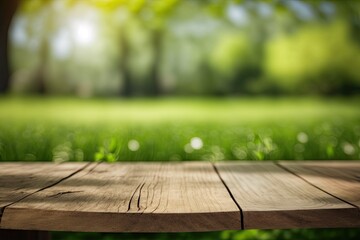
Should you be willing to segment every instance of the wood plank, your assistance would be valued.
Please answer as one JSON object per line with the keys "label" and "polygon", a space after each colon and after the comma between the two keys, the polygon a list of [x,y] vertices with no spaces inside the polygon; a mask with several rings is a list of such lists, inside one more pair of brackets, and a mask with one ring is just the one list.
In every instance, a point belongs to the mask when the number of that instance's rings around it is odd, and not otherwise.
{"label": "wood plank", "polygon": [[302,178],[321,189],[331,194],[352,204],[358,208],[360,208],[360,161],[327,161],[295,162],[281,161],[279,164]]}
{"label": "wood plank", "polygon": [[20,200],[26,196],[55,183],[84,167],[85,167],[86,163],[65,163],[61,164],[47,163],[1,163],[0,168],[0,212],[2,212],[3,208],[8,205]]}
{"label": "wood plank", "polygon": [[215,164],[220,175],[232,193],[236,201],[242,209],[243,219],[245,229],[269,229],[292,228],[353,227],[360,227],[360,218],[359,211],[351,205],[339,200],[309,184],[300,178],[290,173],[270,162],[253,163],[245,162],[225,162]]}
{"label": "wood plank", "polygon": [[68,179],[53,187],[37,193],[5,209],[1,225],[5,228],[16,229],[57,230],[66,231],[107,232],[159,232],[204,231],[231,229],[240,229],[240,211],[230,196],[211,164],[204,162],[185,162],[181,163],[129,163],[109,164],[101,163],[92,170],[88,168]]}

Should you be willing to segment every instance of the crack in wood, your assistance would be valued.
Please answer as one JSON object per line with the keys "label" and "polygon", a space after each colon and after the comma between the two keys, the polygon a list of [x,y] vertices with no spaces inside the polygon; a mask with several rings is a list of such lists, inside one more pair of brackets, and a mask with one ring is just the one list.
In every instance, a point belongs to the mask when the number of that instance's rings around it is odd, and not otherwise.
{"label": "crack in wood", "polygon": [[53,197],[61,196],[65,194],[69,194],[74,193],[83,192],[85,191],[63,191],[65,192],[60,192],[52,195],[46,196],[50,198]]}
{"label": "crack in wood", "polygon": [[137,202],[137,207],[139,212],[140,210],[140,204],[141,196],[142,188],[144,187],[145,183],[145,181],[141,186],[139,190],[139,194]]}
{"label": "crack in wood", "polygon": [[[314,184],[349,201],[346,194],[341,196],[341,183],[334,191],[328,183],[333,181],[318,182],[316,178],[309,178],[296,168],[279,161],[296,174],[272,162],[258,164],[201,162],[195,163],[168,164],[161,167],[144,163],[137,165],[120,163],[117,165],[93,163],[87,167],[76,165],[76,168],[64,165],[66,172],[61,171],[30,189],[29,193],[47,185],[49,189],[45,190],[7,208],[3,215],[2,221],[3,227],[28,228],[36,225],[38,229],[46,229],[94,231],[178,231],[267,228],[332,227],[355,226],[358,221],[358,211],[348,204],[301,179],[297,174]],[[349,178],[345,177],[346,172],[342,173],[341,169],[333,174],[337,178],[356,181],[357,171]],[[82,167],[81,172],[67,180],[62,178]],[[311,176],[328,176],[323,172],[313,172]],[[357,186],[346,190],[356,194]],[[44,170],[43,172],[52,175],[50,171]],[[154,220],[161,222],[161,224],[154,224]],[[60,179],[57,185],[51,184]],[[287,197],[291,199],[287,206]],[[57,165],[50,169],[58,169]],[[79,221],[82,225],[78,229]],[[328,175],[333,176],[330,170]],[[82,194],[77,192],[87,192]]]}
{"label": "crack in wood", "polygon": [[83,176],[85,176],[93,172],[95,169],[96,168],[101,164],[104,162],[98,162],[95,164],[94,165],[90,170],[86,172]]}
{"label": "crack in wood", "polygon": [[[159,183],[158,181],[154,184],[153,188],[153,192],[149,206],[150,205],[152,205],[154,200],[156,189]],[[161,186],[161,190],[162,190],[162,184]],[[161,193],[161,191],[159,192]]]}
{"label": "crack in wood", "polygon": [[[160,191],[160,196],[157,206],[156,205],[155,209],[154,209],[150,212],[153,213],[159,208],[161,202],[161,198],[163,189],[163,184],[161,184]],[[151,205],[153,203],[154,195],[156,194],[154,194],[151,201]],[[158,184],[157,182],[156,185],[154,186],[154,190]]]}
{"label": "crack in wood", "polygon": [[141,182],[136,188],[132,194],[132,195],[129,201],[128,206],[127,212],[129,212],[131,208],[131,204],[135,194],[139,188],[142,184]]}
{"label": "crack in wood", "polygon": [[[148,207],[152,205],[152,201],[151,202],[149,205],[148,202],[149,196],[151,184],[148,184],[146,190],[146,205],[145,207],[141,212],[142,215],[146,210]],[[155,187],[151,188],[153,189],[152,199],[154,199],[153,198],[155,194]],[[157,183],[156,184],[157,186]]]}
{"label": "crack in wood", "polygon": [[52,187],[68,179],[78,173],[82,171],[92,164],[92,162],[89,162],[79,169],[73,172],[67,176],[51,184],[41,188],[33,192],[28,194],[21,198],[11,203],[4,206],[0,209],[0,227],[3,214],[6,208],[27,198],[35,194],[44,190]]}
{"label": "crack in wood", "polygon": [[225,182],[221,176],[217,168],[214,163],[211,163],[212,166],[217,175],[223,184],[229,194],[231,198],[238,208],[240,212],[240,218],[241,230],[244,230],[244,216],[243,211],[240,205],[236,200],[228,186],[227,186]]}

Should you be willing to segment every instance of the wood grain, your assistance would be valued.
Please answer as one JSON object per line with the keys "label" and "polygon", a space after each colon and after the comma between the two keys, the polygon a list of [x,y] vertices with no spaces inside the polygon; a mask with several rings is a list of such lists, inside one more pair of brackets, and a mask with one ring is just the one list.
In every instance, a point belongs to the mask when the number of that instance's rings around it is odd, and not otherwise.
{"label": "wood grain", "polygon": [[264,229],[297,228],[346,227],[360,227],[360,217],[358,209],[320,190],[293,174],[270,162],[253,163],[245,162],[225,162],[215,164],[221,177],[225,182],[235,199],[242,209],[243,219],[245,229]]}
{"label": "wood grain", "polygon": [[352,204],[358,208],[360,208],[360,161],[331,161],[291,162],[281,161],[279,164],[317,187],[331,194]]}
{"label": "wood grain", "polygon": [[87,165],[84,163],[65,163],[61,164],[45,163],[1,163],[0,168],[0,212],[6,206],[15,202],[43,188],[53,184],[75,172]]}
{"label": "wood grain", "polygon": [[185,163],[129,163],[109,164],[101,163],[92,169],[88,168],[52,187],[39,192],[21,201],[6,208],[1,222],[2,227],[12,229],[77,231],[96,232],[154,232],[209,231],[229,229],[240,229],[240,211],[232,199],[210,163],[198,162],[187,162]]}

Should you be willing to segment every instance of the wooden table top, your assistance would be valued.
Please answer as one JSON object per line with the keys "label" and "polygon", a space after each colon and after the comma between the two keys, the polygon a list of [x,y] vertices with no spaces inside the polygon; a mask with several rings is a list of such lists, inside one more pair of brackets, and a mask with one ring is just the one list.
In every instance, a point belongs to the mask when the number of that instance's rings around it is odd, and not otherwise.
{"label": "wooden table top", "polygon": [[255,162],[226,161],[217,163],[205,162],[124,162],[111,164],[107,163],[0,163],[0,229],[42,230],[98,232],[172,232],[195,231],[213,231],[231,229],[259,229],[360,227],[360,161],[303,161]]}

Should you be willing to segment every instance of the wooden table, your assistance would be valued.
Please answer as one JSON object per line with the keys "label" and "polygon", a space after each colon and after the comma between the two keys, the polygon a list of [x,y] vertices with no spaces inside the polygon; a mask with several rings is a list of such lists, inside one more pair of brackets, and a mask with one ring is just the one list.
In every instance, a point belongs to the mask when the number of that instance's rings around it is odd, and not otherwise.
{"label": "wooden table", "polygon": [[258,162],[227,161],[214,163],[208,162],[128,162],[112,164],[104,163],[0,163],[0,191],[1,229],[57,231],[111,232],[172,232],[195,231],[213,231],[231,229],[255,229],[360,227],[360,161]]}

